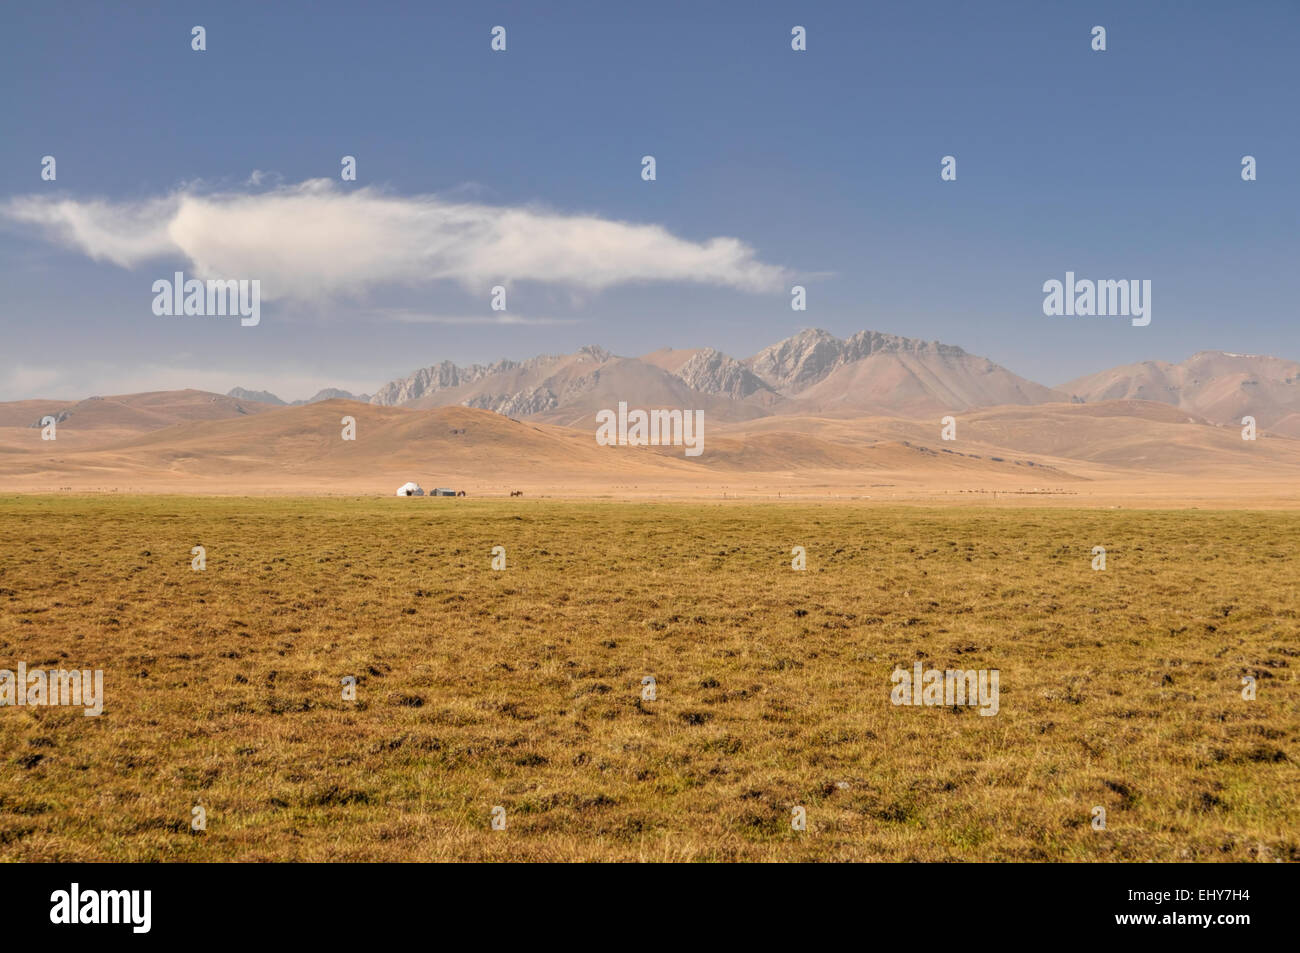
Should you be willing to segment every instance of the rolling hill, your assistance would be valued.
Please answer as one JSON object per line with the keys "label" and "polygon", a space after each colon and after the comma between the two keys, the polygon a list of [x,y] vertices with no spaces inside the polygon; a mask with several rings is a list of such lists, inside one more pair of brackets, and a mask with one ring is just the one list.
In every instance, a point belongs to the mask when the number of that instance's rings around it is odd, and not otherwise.
{"label": "rolling hill", "polygon": [[[410,479],[495,495],[515,488],[560,495],[870,495],[873,488],[914,495],[1059,492],[1095,498],[1165,499],[1300,506],[1300,364],[1273,358],[1205,351],[1179,364],[1150,362],[1111,369],[1051,390],[956,347],[867,331],[844,339],[809,329],[741,360],[711,348],[663,349],[629,359],[592,346],[570,354],[463,367],[445,361],[383,386],[365,403],[333,388],[288,405],[269,392],[237,389],[226,395],[190,390],[0,404],[0,491],[131,489],[205,493],[386,493]],[[596,414],[622,402],[632,407],[701,410],[706,422],[703,454],[687,458],[679,447],[602,447],[594,439]],[[1259,440],[1242,440],[1240,418],[1250,413],[1259,423]],[[941,440],[940,417],[956,417],[957,440]],[[41,419],[57,420],[57,440],[42,441]],[[356,421],[356,440],[340,436],[345,416]]]}
{"label": "rolling hill", "polygon": [[[508,417],[469,407],[384,407],[339,399],[152,426],[157,420],[225,405],[188,392],[177,392],[177,408],[167,412],[160,396],[108,405],[109,409],[146,403],[152,411],[70,415],[49,443],[32,426],[0,428],[0,491],[140,491],[220,494],[307,493],[386,495],[408,480],[466,490],[473,495],[505,495],[514,488],[534,494],[586,497],[659,496],[718,498],[741,495],[872,496],[887,487],[890,497],[1053,492],[1106,500],[1123,490],[1125,497],[1213,499],[1300,506],[1300,441],[1268,434],[1248,443],[1237,432],[1154,401],[1063,403],[978,409],[958,416],[956,441],[942,441],[938,420],[884,416],[768,415],[730,422],[707,419],[703,455],[687,458],[680,447],[598,446],[592,430]],[[343,440],[343,421],[355,420],[356,440]]]}
{"label": "rolling hill", "polygon": [[1300,363],[1273,357],[1204,350],[1178,364],[1150,361],[1118,367],[1071,381],[1060,389],[1089,402],[1121,399],[1154,401],[1169,404],[1222,425],[1240,426],[1242,417],[1254,416],[1258,427],[1300,438]]}

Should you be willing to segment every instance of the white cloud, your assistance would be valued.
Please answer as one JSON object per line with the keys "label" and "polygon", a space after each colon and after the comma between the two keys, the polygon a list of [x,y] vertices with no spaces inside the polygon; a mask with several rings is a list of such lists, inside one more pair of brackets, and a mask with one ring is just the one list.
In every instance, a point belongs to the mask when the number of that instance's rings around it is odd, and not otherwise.
{"label": "white cloud", "polygon": [[535,207],[503,207],[426,195],[398,197],[373,188],[347,190],[325,178],[254,193],[227,192],[203,193],[192,185],[160,198],[134,202],[24,196],[0,205],[0,214],[42,228],[50,240],[127,269],[161,259],[186,259],[195,277],[261,278],[263,297],[314,300],[331,295],[361,295],[375,286],[453,280],[475,290],[516,281],[537,281],[589,291],[635,282],[699,282],[752,292],[779,291],[788,277],[784,269],[758,261],[752,248],[736,238],[718,237],[696,242],[674,236],[662,226],[621,222],[590,215],[565,214]]}
{"label": "white cloud", "polygon": [[173,214],[177,203],[173,197],[126,204],[97,200],[83,201],[29,196],[11,200],[0,208],[4,215],[17,221],[42,226],[50,239],[83,252],[95,260],[108,261],[125,268],[132,268],[145,261],[176,254],[178,250],[168,234],[168,217]]}

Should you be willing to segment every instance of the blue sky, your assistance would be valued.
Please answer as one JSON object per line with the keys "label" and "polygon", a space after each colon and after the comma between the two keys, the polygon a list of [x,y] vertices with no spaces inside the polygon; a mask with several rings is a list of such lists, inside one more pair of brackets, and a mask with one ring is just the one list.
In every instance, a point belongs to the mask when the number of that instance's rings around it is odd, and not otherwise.
{"label": "blue sky", "polygon": [[[178,386],[270,388],[289,400],[328,385],[368,390],[423,365],[566,352],[594,342],[621,354],[710,345],[740,358],[808,326],[845,336],[865,328],[957,344],[1050,386],[1112,365],[1216,349],[1300,358],[1297,300],[1300,3],[557,3],[234,3],[5,5],[0,21],[0,259],[0,398],[71,397]],[[153,315],[153,281],[234,261],[266,288],[261,322]],[[1122,318],[1045,318],[1042,283],[1070,270],[1081,277],[1151,279],[1152,324],[1138,329]],[[489,308],[490,285],[507,286],[509,325]],[[154,215],[148,253],[137,254],[130,229]],[[542,250],[517,246],[560,229],[571,243]],[[808,311],[791,311],[788,287],[807,286]],[[339,181],[340,157],[357,156],[357,182]],[[1257,157],[1258,182],[1241,181],[1241,156]],[[940,181],[941,156],[957,157],[957,181]],[[807,27],[808,51],[790,50],[790,28]],[[465,240],[446,221],[452,210],[470,217]],[[507,28],[507,51],[490,50],[491,27]],[[190,50],[190,28],[206,27],[207,51]],[[40,180],[43,155],[56,156],[57,181]],[[1108,50],[1092,51],[1090,29],[1106,26]],[[179,227],[167,209],[180,195],[190,202]],[[657,181],[641,180],[641,158],[656,157]]]}

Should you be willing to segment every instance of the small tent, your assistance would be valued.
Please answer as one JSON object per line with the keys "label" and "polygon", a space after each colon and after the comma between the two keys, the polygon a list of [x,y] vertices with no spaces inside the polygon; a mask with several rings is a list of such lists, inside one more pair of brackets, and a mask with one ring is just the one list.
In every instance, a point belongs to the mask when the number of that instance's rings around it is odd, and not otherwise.
{"label": "small tent", "polygon": [[399,497],[408,496],[423,496],[425,491],[416,483],[409,482],[399,487],[395,494]]}

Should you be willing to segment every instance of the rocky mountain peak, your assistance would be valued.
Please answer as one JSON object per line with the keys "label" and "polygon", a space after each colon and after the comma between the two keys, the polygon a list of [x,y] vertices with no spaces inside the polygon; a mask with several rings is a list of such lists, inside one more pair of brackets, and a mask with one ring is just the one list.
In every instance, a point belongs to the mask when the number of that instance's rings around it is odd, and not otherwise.
{"label": "rocky mountain peak", "polygon": [[675,374],[694,390],[713,395],[720,395],[739,400],[761,391],[772,392],[771,388],[744,364],[711,347],[706,347],[691,357]]}
{"label": "rocky mountain peak", "polygon": [[806,329],[793,336],[761,350],[746,362],[754,374],[772,388],[784,392],[796,392],[823,377],[841,361],[846,344],[823,329]]}

